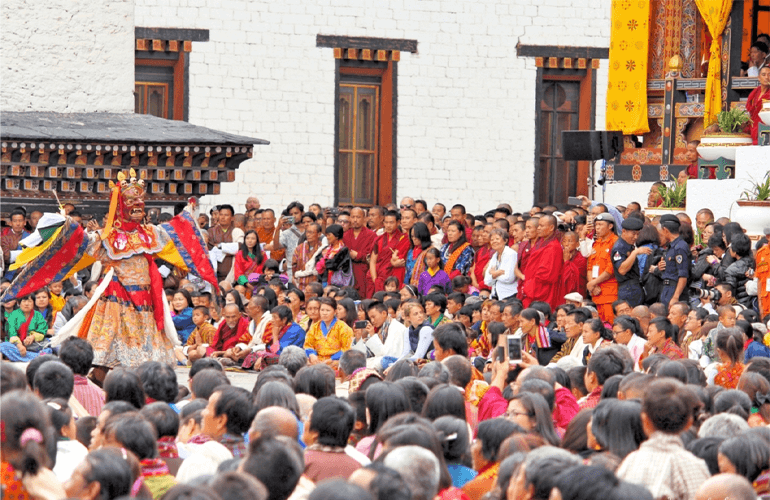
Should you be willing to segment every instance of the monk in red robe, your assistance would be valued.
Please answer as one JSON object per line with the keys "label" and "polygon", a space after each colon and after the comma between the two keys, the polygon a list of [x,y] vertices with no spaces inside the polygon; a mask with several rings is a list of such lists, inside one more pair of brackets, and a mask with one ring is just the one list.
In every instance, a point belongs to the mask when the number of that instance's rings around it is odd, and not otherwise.
{"label": "monk in red robe", "polygon": [[223,310],[223,320],[213,338],[211,344],[207,349],[207,356],[213,357],[228,358],[234,361],[242,360],[251,351],[247,349],[238,348],[238,343],[247,344],[251,341],[251,336],[248,329],[249,323],[249,319],[243,316],[240,312],[237,305],[233,304],[227,304]]}
{"label": "monk in red robe", "polygon": [[562,298],[569,293],[576,292],[586,298],[587,268],[587,262],[578,249],[579,243],[577,233],[569,232],[562,237],[563,257],[564,261],[562,275],[562,290],[558,293]]}
{"label": "monk in red robe", "polygon": [[526,272],[526,267],[529,263],[531,252],[537,240],[537,228],[539,219],[534,217],[527,220],[525,224],[524,237],[523,241],[519,245],[517,250],[518,256],[518,260],[517,265],[518,271],[516,275],[519,280],[519,298],[523,301],[525,296],[524,287]]}
{"label": "monk in red robe", "polygon": [[524,272],[525,277],[523,306],[528,307],[533,301],[543,301],[548,303],[553,311],[563,302],[563,296],[559,295],[561,288],[561,279],[563,264],[563,250],[556,234],[557,222],[555,216],[547,215],[540,218],[537,229],[538,240],[532,250]]}
{"label": "monk in red robe", "polygon": [[386,279],[391,276],[397,277],[402,285],[405,275],[406,256],[410,246],[408,237],[398,229],[399,213],[391,211],[386,213],[384,219],[384,233],[378,237],[371,254],[370,263],[370,273],[374,286],[375,292],[384,290],[384,284]]}
{"label": "monk in red robe", "polygon": [[478,226],[474,227],[472,235],[472,244],[474,251],[474,262],[471,271],[474,286],[480,290],[490,290],[490,287],[485,284],[484,279],[484,271],[491,258],[494,253],[489,244],[490,233],[493,228],[492,224],[487,226]]}
{"label": "monk in red robe", "polygon": [[751,119],[751,134],[754,146],[758,144],[758,128],[761,121],[759,117],[763,105],[763,101],[767,100],[770,101],[770,67],[766,66],[760,69],[758,78],[760,85],[751,92],[746,103],[746,110],[749,114]]}
{"label": "monk in red robe", "polygon": [[350,215],[351,228],[346,231],[343,236],[343,243],[349,249],[353,264],[353,273],[355,281],[355,287],[359,295],[363,299],[370,298],[374,292],[374,283],[369,272],[369,259],[377,239],[376,233],[365,226],[365,216],[364,211],[360,208],[352,208]]}

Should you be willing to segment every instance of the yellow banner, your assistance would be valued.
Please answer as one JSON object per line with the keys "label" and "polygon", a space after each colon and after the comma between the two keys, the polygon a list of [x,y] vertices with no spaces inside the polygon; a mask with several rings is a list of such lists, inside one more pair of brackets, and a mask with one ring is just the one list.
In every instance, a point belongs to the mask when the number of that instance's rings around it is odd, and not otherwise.
{"label": "yellow banner", "polygon": [[712,36],[706,88],[704,124],[706,127],[714,123],[722,107],[721,84],[721,37],[728,21],[734,0],[696,0],[696,4]]}
{"label": "yellow banner", "polygon": [[607,95],[606,130],[622,131],[626,135],[635,135],[649,132],[647,113],[647,72],[650,6],[650,0],[613,0],[611,18],[612,23],[609,56],[609,79]]}

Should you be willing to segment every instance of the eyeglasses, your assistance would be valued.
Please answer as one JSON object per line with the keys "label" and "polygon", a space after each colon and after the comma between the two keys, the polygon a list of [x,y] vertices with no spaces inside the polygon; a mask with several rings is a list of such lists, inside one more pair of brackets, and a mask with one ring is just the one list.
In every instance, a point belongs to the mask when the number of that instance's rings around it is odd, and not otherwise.
{"label": "eyeglasses", "polygon": [[400,205],[401,210],[402,209],[406,209],[411,208],[414,206],[412,205],[407,204],[403,205]]}
{"label": "eyeglasses", "polygon": [[510,411],[511,412],[507,412],[503,415],[507,418],[518,416],[525,416],[530,417],[530,415],[528,412],[524,412]]}

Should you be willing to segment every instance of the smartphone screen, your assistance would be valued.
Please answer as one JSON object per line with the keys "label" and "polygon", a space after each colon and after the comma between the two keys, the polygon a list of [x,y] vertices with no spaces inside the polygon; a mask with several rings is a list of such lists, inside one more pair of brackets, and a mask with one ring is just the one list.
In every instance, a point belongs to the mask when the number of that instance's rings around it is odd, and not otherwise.
{"label": "smartphone screen", "polygon": [[521,348],[522,346],[520,337],[510,335],[507,337],[508,355],[509,362],[516,363],[521,362],[522,358],[522,352]]}
{"label": "smartphone screen", "polygon": [[496,360],[500,362],[504,362],[505,358],[505,348],[502,346],[500,346],[496,348],[495,356]]}
{"label": "smartphone screen", "polygon": [[570,205],[575,206],[580,206],[582,205],[582,201],[580,198],[574,197],[568,197],[567,203]]}

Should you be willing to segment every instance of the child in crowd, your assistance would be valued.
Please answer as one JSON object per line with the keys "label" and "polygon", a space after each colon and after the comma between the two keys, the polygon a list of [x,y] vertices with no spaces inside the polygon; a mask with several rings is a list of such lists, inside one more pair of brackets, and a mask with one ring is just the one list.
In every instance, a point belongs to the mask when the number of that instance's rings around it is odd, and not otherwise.
{"label": "child in crowd", "polygon": [[386,280],[384,284],[384,292],[398,292],[399,290],[400,283],[398,278],[394,276],[389,276]]}
{"label": "child in crowd", "polygon": [[198,359],[204,357],[206,353],[206,349],[211,342],[214,334],[217,329],[209,322],[210,318],[210,309],[203,306],[195,306],[192,311],[192,320],[194,327],[186,341],[186,345],[175,347],[175,353],[178,361],[185,365],[194,363]]}
{"label": "child in crowd", "polygon": [[439,285],[445,290],[451,290],[452,285],[452,281],[444,270],[440,268],[441,264],[441,256],[440,251],[435,248],[429,248],[425,253],[425,264],[426,270],[420,275],[419,280],[418,290],[421,295],[427,295],[432,286]]}
{"label": "child in crowd", "polygon": [[64,307],[66,303],[62,293],[63,289],[63,283],[60,281],[56,282],[53,282],[48,285],[49,296],[50,304],[52,308],[54,314],[60,312]]}

